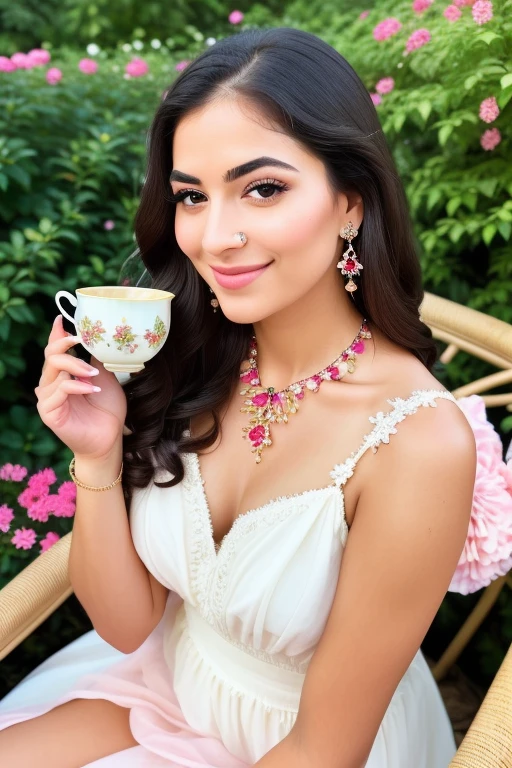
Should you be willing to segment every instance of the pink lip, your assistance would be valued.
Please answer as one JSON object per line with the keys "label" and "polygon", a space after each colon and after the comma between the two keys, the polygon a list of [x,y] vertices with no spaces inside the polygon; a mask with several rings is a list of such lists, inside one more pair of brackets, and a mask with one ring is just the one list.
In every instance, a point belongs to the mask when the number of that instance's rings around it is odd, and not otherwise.
{"label": "pink lip", "polygon": [[[217,269],[212,267],[213,272],[217,282],[221,287],[229,289],[236,289],[244,287],[248,285],[258,278],[271,264],[266,264],[261,267],[251,268],[243,267],[231,268],[229,274],[224,267],[222,272]],[[233,272],[232,269],[237,269],[237,272]]]}

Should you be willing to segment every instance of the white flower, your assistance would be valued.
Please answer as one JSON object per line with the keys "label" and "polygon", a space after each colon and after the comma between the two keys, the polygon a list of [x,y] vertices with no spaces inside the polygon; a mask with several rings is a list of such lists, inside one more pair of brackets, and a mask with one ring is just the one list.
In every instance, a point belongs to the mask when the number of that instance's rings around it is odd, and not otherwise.
{"label": "white flower", "polygon": [[132,48],[132,46],[128,43],[126,43],[122,45],[122,51],[127,53],[131,52]]}
{"label": "white flower", "polygon": [[162,45],[161,41],[157,39],[153,39],[150,44],[152,48],[156,50],[160,49]]}
{"label": "white flower", "polygon": [[354,459],[349,458],[342,464],[335,465],[333,469],[330,473],[330,477],[334,480],[337,486],[344,485],[354,472],[355,463]]}
{"label": "white flower", "polygon": [[211,46],[215,44],[216,43],[216,39],[213,37],[208,37],[205,42],[207,46]]}
{"label": "white flower", "polygon": [[97,55],[100,51],[100,49],[98,45],[94,43],[90,43],[86,48],[86,53],[87,51],[88,55],[93,56]]}
{"label": "white flower", "polygon": [[139,40],[135,40],[132,44],[133,48],[138,51],[142,50],[144,46],[144,44],[143,42]]}

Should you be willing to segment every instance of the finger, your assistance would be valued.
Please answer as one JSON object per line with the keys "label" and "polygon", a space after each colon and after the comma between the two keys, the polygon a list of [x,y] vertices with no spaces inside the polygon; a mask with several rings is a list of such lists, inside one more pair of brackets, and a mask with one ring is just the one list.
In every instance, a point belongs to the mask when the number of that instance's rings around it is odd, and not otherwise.
{"label": "finger", "polygon": [[38,411],[41,417],[46,417],[51,414],[63,405],[66,401],[69,395],[92,394],[102,390],[92,383],[80,381],[68,379],[70,380],[63,380],[53,394],[46,398],[40,400],[37,405]]}

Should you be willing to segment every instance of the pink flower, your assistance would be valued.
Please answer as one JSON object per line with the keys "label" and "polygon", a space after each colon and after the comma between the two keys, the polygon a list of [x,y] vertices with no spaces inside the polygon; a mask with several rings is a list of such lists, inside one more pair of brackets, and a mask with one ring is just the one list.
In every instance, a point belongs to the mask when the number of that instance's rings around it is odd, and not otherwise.
{"label": "pink flower", "polygon": [[13,465],[11,463],[7,463],[1,467],[0,470],[0,479],[5,480],[10,480],[11,478],[11,474],[13,469]]}
{"label": "pink flower", "polygon": [[474,20],[477,24],[482,25],[490,21],[493,17],[493,6],[491,0],[476,0],[472,8],[472,15]]}
{"label": "pink flower", "polygon": [[240,380],[244,383],[251,383],[254,375],[252,369],[249,369],[240,375]]}
{"label": "pink flower", "polygon": [[512,566],[512,473],[503,460],[503,447],[501,441],[492,424],[487,420],[484,401],[479,395],[471,396],[457,400],[472,427],[475,436],[477,452],[477,467],[471,515],[465,545],[450,585],[449,590],[467,594],[486,586],[494,579],[507,573]]}
{"label": "pink flower", "polygon": [[50,494],[46,501],[48,512],[52,512],[55,517],[73,517],[75,513],[75,500],[60,494]]}
{"label": "pink flower", "polygon": [[374,29],[373,32],[374,39],[378,41],[382,41],[394,35],[401,29],[402,25],[400,21],[392,16],[379,23]]}
{"label": "pink flower", "polygon": [[33,49],[27,54],[32,61],[35,66],[42,66],[47,64],[51,59],[51,55],[47,50],[43,49]]}
{"label": "pink flower", "polygon": [[181,71],[185,69],[190,63],[190,61],[188,60],[182,60],[175,65],[175,70],[177,71]]}
{"label": "pink flower", "polygon": [[416,30],[412,33],[407,41],[406,46],[406,50],[408,54],[415,50],[423,46],[428,43],[431,39],[431,35],[429,31],[424,28]]}
{"label": "pink flower", "polygon": [[3,533],[7,533],[10,527],[10,524],[14,518],[14,511],[5,504],[0,505],[0,529]]}
{"label": "pink flower", "polygon": [[49,486],[55,483],[57,479],[55,472],[52,468],[45,468],[32,475],[29,480],[27,484],[31,487],[40,487],[45,485]]}
{"label": "pink flower", "polygon": [[390,92],[394,89],[395,83],[394,79],[391,77],[386,77],[378,81],[375,87],[376,91],[380,94],[386,94]]}
{"label": "pink flower", "polygon": [[11,480],[17,482],[18,482],[24,479],[28,472],[27,468],[17,464],[12,468],[11,475]]}
{"label": "pink flower", "polygon": [[15,71],[17,68],[15,63],[9,58],[4,56],[0,56],[0,72],[8,72]]}
{"label": "pink flower", "polygon": [[53,532],[48,532],[45,538],[39,541],[41,549],[41,553],[45,552],[54,544],[61,538],[57,533]]}
{"label": "pink flower", "polygon": [[237,24],[241,23],[244,17],[244,15],[241,11],[237,10],[234,10],[229,14],[228,19],[230,23],[234,25]]}
{"label": "pink flower", "polygon": [[75,483],[72,481],[64,481],[58,489],[58,495],[67,500],[72,501],[76,499],[77,492]]}
{"label": "pink flower", "polygon": [[98,68],[98,63],[92,59],[84,58],[79,61],[78,67],[81,72],[88,75],[97,73]]}
{"label": "pink flower", "polygon": [[11,55],[11,60],[15,65],[17,69],[32,69],[35,65],[32,59],[26,54],[22,52],[18,52]]}
{"label": "pink flower", "polygon": [[412,7],[415,13],[420,14],[424,12],[429,8],[433,1],[434,0],[414,0]]}
{"label": "pink flower", "polygon": [[362,20],[366,19],[368,16],[370,12],[369,10],[365,10],[359,15],[359,19]]}
{"label": "pink flower", "polygon": [[146,75],[148,73],[149,69],[147,62],[140,58],[136,57],[131,60],[125,67],[125,72],[132,77],[138,77]]}
{"label": "pink flower", "polygon": [[382,102],[382,98],[379,94],[375,93],[370,93],[370,96],[374,105],[377,106],[381,104]]}
{"label": "pink flower", "polygon": [[340,373],[338,368],[334,366],[331,366],[326,369],[330,376],[331,381],[332,380],[339,380],[340,376]]}
{"label": "pink flower", "polygon": [[484,122],[489,123],[493,122],[500,114],[500,110],[495,97],[490,97],[483,100],[480,105],[479,116]]}
{"label": "pink flower", "polygon": [[263,440],[265,436],[265,429],[261,424],[252,428],[248,433],[249,439],[255,448],[262,444]]}
{"label": "pink flower", "polygon": [[46,79],[50,85],[54,85],[61,81],[63,75],[60,69],[56,68],[50,68],[46,74]]}
{"label": "pink flower", "polygon": [[501,136],[500,132],[497,128],[493,128],[485,131],[482,135],[480,139],[480,143],[483,149],[487,151],[491,151],[495,149],[501,141]]}
{"label": "pink flower", "polygon": [[49,495],[42,495],[41,497],[33,501],[27,511],[27,515],[30,519],[41,522],[47,522],[49,517],[50,511],[48,504]]}
{"label": "pink flower", "polygon": [[13,537],[11,539],[11,543],[15,545],[17,549],[22,549],[26,550],[31,549],[34,544],[36,540],[36,532],[32,529],[26,529],[23,527],[16,530]]}
{"label": "pink flower", "polygon": [[455,4],[447,7],[443,14],[446,19],[450,22],[454,22],[458,20],[461,16],[461,12],[459,8]]}
{"label": "pink flower", "polygon": [[103,225],[104,229],[108,231],[110,231],[114,229],[115,227],[115,222],[112,220],[106,220]]}

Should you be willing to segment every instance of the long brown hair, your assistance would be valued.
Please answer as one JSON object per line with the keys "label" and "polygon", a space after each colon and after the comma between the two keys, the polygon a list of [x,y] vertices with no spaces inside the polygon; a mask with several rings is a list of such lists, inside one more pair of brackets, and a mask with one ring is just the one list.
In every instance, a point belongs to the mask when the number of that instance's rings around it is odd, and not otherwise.
{"label": "long brown hair", "polygon": [[[346,59],[320,38],[295,28],[245,31],[217,42],[192,62],[171,85],[154,118],[149,133],[147,171],[135,224],[135,233],[142,260],[151,276],[151,287],[173,291],[171,332],[161,352],[124,386],[128,400],[127,425],[134,433],[125,437],[124,489],[128,502],[133,488],[145,488],[153,477],[154,465],[169,470],[174,477],[162,487],[181,482],[184,473],[180,452],[199,451],[213,444],[219,433],[218,412],[229,397],[245,355],[252,326],[233,323],[220,312],[211,312],[209,288],[177,244],[174,229],[175,205],[169,201],[169,176],[173,166],[172,143],[177,124],[187,113],[209,103],[221,90],[248,100],[287,135],[300,142],[324,162],[333,193],[357,190],[364,202],[364,219],[357,238],[357,253],[365,268],[355,300],[359,312],[392,341],[413,353],[429,370],[438,354],[429,328],[419,318],[419,307],[423,298],[421,272],[405,193],[369,93]],[[207,435],[192,439],[183,435],[192,417],[207,412],[213,414],[214,426]]]}

